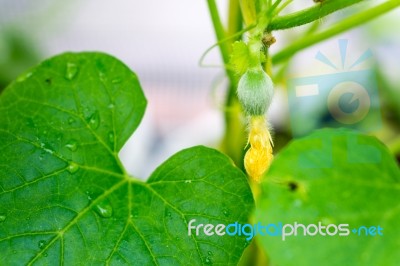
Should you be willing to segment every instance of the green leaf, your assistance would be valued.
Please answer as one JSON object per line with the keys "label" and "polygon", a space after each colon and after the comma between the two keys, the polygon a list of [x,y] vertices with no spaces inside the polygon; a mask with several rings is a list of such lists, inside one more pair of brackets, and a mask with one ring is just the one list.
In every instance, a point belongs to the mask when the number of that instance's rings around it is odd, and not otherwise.
{"label": "green leaf", "polygon": [[384,235],[366,236],[364,231],[359,235],[350,231],[348,236],[320,236],[304,236],[300,228],[298,236],[287,236],[284,242],[281,236],[263,236],[259,238],[273,265],[397,265],[400,260],[400,231],[398,227],[400,218],[400,172],[398,167],[385,146],[373,137],[366,136],[352,131],[325,129],[317,132],[305,138],[294,141],[277,156],[263,184],[260,206],[256,215],[261,224],[277,223],[290,224],[299,223],[307,225],[321,222],[325,227],[329,224],[349,224],[350,230],[364,226],[382,226]]}
{"label": "green leaf", "polygon": [[232,46],[232,53],[231,57],[230,62],[234,68],[237,74],[241,76],[242,75],[246,72],[249,67],[250,63],[249,60],[250,56],[250,52],[248,46],[242,41],[236,41]]}
{"label": "green leaf", "polygon": [[126,174],[118,157],[118,152],[140,122],[145,110],[146,101],[137,78],[127,67],[113,57],[99,53],[67,53],[50,59],[20,77],[7,88],[0,97],[0,265],[107,265],[199,265],[203,264],[236,265],[246,245],[245,237],[188,236],[187,222],[194,218],[199,223],[228,223],[236,221],[245,222],[253,206],[252,196],[245,175],[231,163],[230,159],[216,151],[205,147],[195,147],[179,152],[157,169],[146,183],[130,177]]}

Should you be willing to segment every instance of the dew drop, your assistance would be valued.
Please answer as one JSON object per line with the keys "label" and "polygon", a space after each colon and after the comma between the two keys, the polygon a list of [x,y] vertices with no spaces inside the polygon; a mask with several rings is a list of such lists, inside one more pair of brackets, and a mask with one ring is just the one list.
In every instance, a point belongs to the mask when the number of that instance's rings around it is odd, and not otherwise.
{"label": "dew drop", "polygon": [[75,119],[71,117],[68,119],[68,124],[70,125],[74,123],[75,121]]}
{"label": "dew drop", "polygon": [[99,112],[97,111],[91,115],[88,120],[88,122],[91,128],[96,129],[98,128],[100,123],[100,119]]}
{"label": "dew drop", "polygon": [[77,74],[78,70],[78,66],[76,64],[72,63],[67,63],[67,66],[65,78],[69,80],[72,80]]}
{"label": "dew drop", "polygon": [[111,131],[108,135],[108,136],[110,143],[114,143],[114,138],[115,140],[114,136],[114,133],[112,132]]}
{"label": "dew drop", "polygon": [[5,214],[0,214],[0,223],[5,221],[7,217],[6,216]]}
{"label": "dew drop", "polygon": [[224,209],[223,212],[224,216],[228,217],[230,214],[228,210]]}
{"label": "dew drop", "polygon": [[79,169],[79,167],[76,163],[72,162],[71,161],[67,168],[68,171],[72,174],[76,173]]}
{"label": "dew drop", "polygon": [[189,184],[192,183],[192,180],[185,180],[185,183]]}
{"label": "dew drop", "polygon": [[46,257],[48,256],[48,253],[44,253],[43,256]]}
{"label": "dew drop", "polygon": [[94,209],[96,213],[100,216],[104,218],[109,218],[111,217],[113,213],[113,209],[112,209],[111,205],[106,202],[105,202],[98,204],[94,206]]}
{"label": "dew drop", "polygon": [[112,103],[110,103],[108,106],[109,109],[112,109],[116,106]]}
{"label": "dew drop", "polygon": [[92,196],[90,191],[87,191],[85,192],[89,201],[93,200],[92,199]]}
{"label": "dew drop", "polygon": [[77,147],[77,142],[74,140],[72,140],[70,141],[64,146],[73,152],[76,151],[78,146]]}
{"label": "dew drop", "polygon": [[205,260],[205,264],[208,265],[212,265],[212,261],[210,257],[206,257]]}
{"label": "dew drop", "polygon": [[44,248],[46,245],[46,241],[42,240],[41,239],[38,243],[38,247],[41,249],[45,249]]}
{"label": "dew drop", "polygon": [[32,72],[28,72],[28,73],[23,74],[17,78],[17,82],[22,82],[24,81],[31,76],[32,76],[33,73]]}
{"label": "dew drop", "polygon": [[122,80],[119,78],[116,78],[111,81],[114,85],[115,84],[121,83]]}
{"label": "dew drop", "polygon": [[134,209],[131,215],[131,218],[136,218],[140,215],[139,214],[138,210],[135,209],[135,211]]}
{"label": "dew drop", "polygon": [[207,253],[210,257],[211,255],[212,257],[213,253],[212,251],[208,251]]}
{"label": "dew drop", "polygon": [[60,141],[62,137],[62,134],[61,133],[57,133],[55,136],[58,142],[59,141]]}

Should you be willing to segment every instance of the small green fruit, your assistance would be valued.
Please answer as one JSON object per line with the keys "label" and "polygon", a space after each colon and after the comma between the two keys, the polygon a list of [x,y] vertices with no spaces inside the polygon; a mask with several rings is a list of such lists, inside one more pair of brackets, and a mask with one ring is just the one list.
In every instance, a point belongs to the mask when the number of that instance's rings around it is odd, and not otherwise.
{"label": "small green fruit", "polygon": [[268,109],[272,101],[273,93],[274,93],[273,84],[271,78],[260,68],[246,70],[244,75],[240,78],[237,91],[239,100],[242,105],[244,110],[247,115],[253,116],[257,116],[264,115]]}

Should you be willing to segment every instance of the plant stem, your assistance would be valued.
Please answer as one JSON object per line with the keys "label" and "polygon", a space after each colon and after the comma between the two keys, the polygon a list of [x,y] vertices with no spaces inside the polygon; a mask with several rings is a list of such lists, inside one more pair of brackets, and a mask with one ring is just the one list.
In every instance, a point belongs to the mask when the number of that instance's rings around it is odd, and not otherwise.
{"label": "plant stem", "polygon": [[[231,36],[238,32],[242,27],[242,16],[240,7],[239,0],[231,0],[229,4],[228,23],[228,36]],[[241,36],[237,38],[238,39],[242,38],[241,37]]]}
{"label": "plant stem", "polygon": [[[207,0],[209,10],[214,28],[216,36],[218,41],[225,39],[226,35],[225,31],[220,18],[217,6],[215,0]],[[223,43],[220,43],[219,46],[222,57],[224,64],[227,64],[229,61],[229,53],[230,55],[229,47],[227,42]]]}
{"label": "plant stem", "polygon": [[273,56],[272,61],[275,63],[279,63],[292,56],[299,51],[322,41],[330,38],[336,35],[355,27],[365,23],[381,15],[392,10],[400,5],[400,1],[396,0],[392,0],[383,3],[375,7],[354,15],[336,24],[330,28],[322,32],[311,35],[294,42],[289,46],[284,49]]}
{"label": "plant stem", "polygon": [[290,28],[303,25],[322,18],[334,12],[366,0],[327,0],[325,1],[303,10],[286,15],[277,17],[271,21],[268,27],[267,31],[278,30]]}
{"label": "plant stem", "polygon": [[257,16],[255,1],[253,0],[239,0],[240,6],[241,8],[244,21],[247,26],[250,25],[254,24],[256,21],[256,14]]}
{"label": "plant stem", "polygon": [[[230,83],[228,86],[228,92],[226,100],[226,109],[229,110],[225,112],[225,133],[222,145],[225,153],[230,156],[235,163],[239,168],[244,169],[243,157],[245,152],[243,148],[246,142],[245,126],[244,125],[241,118],[242,112],[241,107],[238,101],[236,92],[238,80],[238,76],[231,71],[232,75],[229,77]],[[239,0],[230,0],[229,3],[228,26],[228,32],[230,36],[242,30],[243,23]],[[233,42],[242,38],[242,36],[237,36],[239,38],[233,39],[228,43],[231,48]]]}
{"label": "plant stem", "polygon": [[[243,147],[246,141],[244,126],[241,122],[241,109],[236,96],[236,90],[238,79],[234,72],[228,69],[225,69],[227,75],[229,79],[228,91],[225,105],[226,103],[225,121],[225,134],[223,140],[221,150],[231,157],[237,166],[243,169],[243,160],[244,152]],[[239,0],[230,0],[229,8],[227,35],[226,33],[222,25],[215,0],[207,0],[208,5],[216,35],[223,61],[225,65],[229,64],[232,43],[236,40],[241,38],[239,35],[238,38],[225,41],[228,35],[231,36],[240,31],[242,26],[242,21],[241,12],[239,4]]]}

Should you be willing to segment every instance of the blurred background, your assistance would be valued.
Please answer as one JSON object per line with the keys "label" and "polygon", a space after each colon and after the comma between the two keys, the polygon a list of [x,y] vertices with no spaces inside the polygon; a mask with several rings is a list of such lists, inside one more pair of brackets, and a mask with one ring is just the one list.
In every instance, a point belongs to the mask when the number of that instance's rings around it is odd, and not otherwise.
{"label": "blurred background", "polygon": [[[128,171],[134,176],[145,178],[163,161],[181,149],[200,144],[218,147],[224,132],[223,99],[227,82],[222,68],[200,67],[198,63],[202,53],[216,41],[206,2],[201,0],[194,1],[180,0],[161,1],[151,0],[144,1],[128,0],[107,1],[101,0],[64,1],[40,0],[0,0],[0,90],[26,69],[51,56],[67,51],[102,51],[113,55],[124,62],[138,75],[148,101],[148,106],[143,122],[122,150],[120,156]],[[335,66],[341,66],[338,39],[348,39],[348,62],[354,62],[364,51],[371,49],[373,56],[357,67],[373,69],[378,83],[382,125],[372,133],[377,136],[400,158],[400,35],[397,28],[400,22],[400,11],[396,10],[363,26],[309,48],[293,56],[290,61],[275,67],[274,72],[283,74],[276,78],[276,95],[268,116],[274,129],[278,149],[283,146],[292,138],[289,117],[290,111],[286,89],[289,79],[333,73],[338,71],[314,58],[320,50]],[[270,48],[272,54],[304,35],[308,25],[276,34],[277,43]],[[206,56],[205,64],[221,65],[219,51],[215,49]],[[313,1],[295,0],[286,13],[314,4]],[[321,25],[328,25],[346,15],[345,11],[321,20]],[[222,15],[226,14],[228,0],[217,1]]]}

